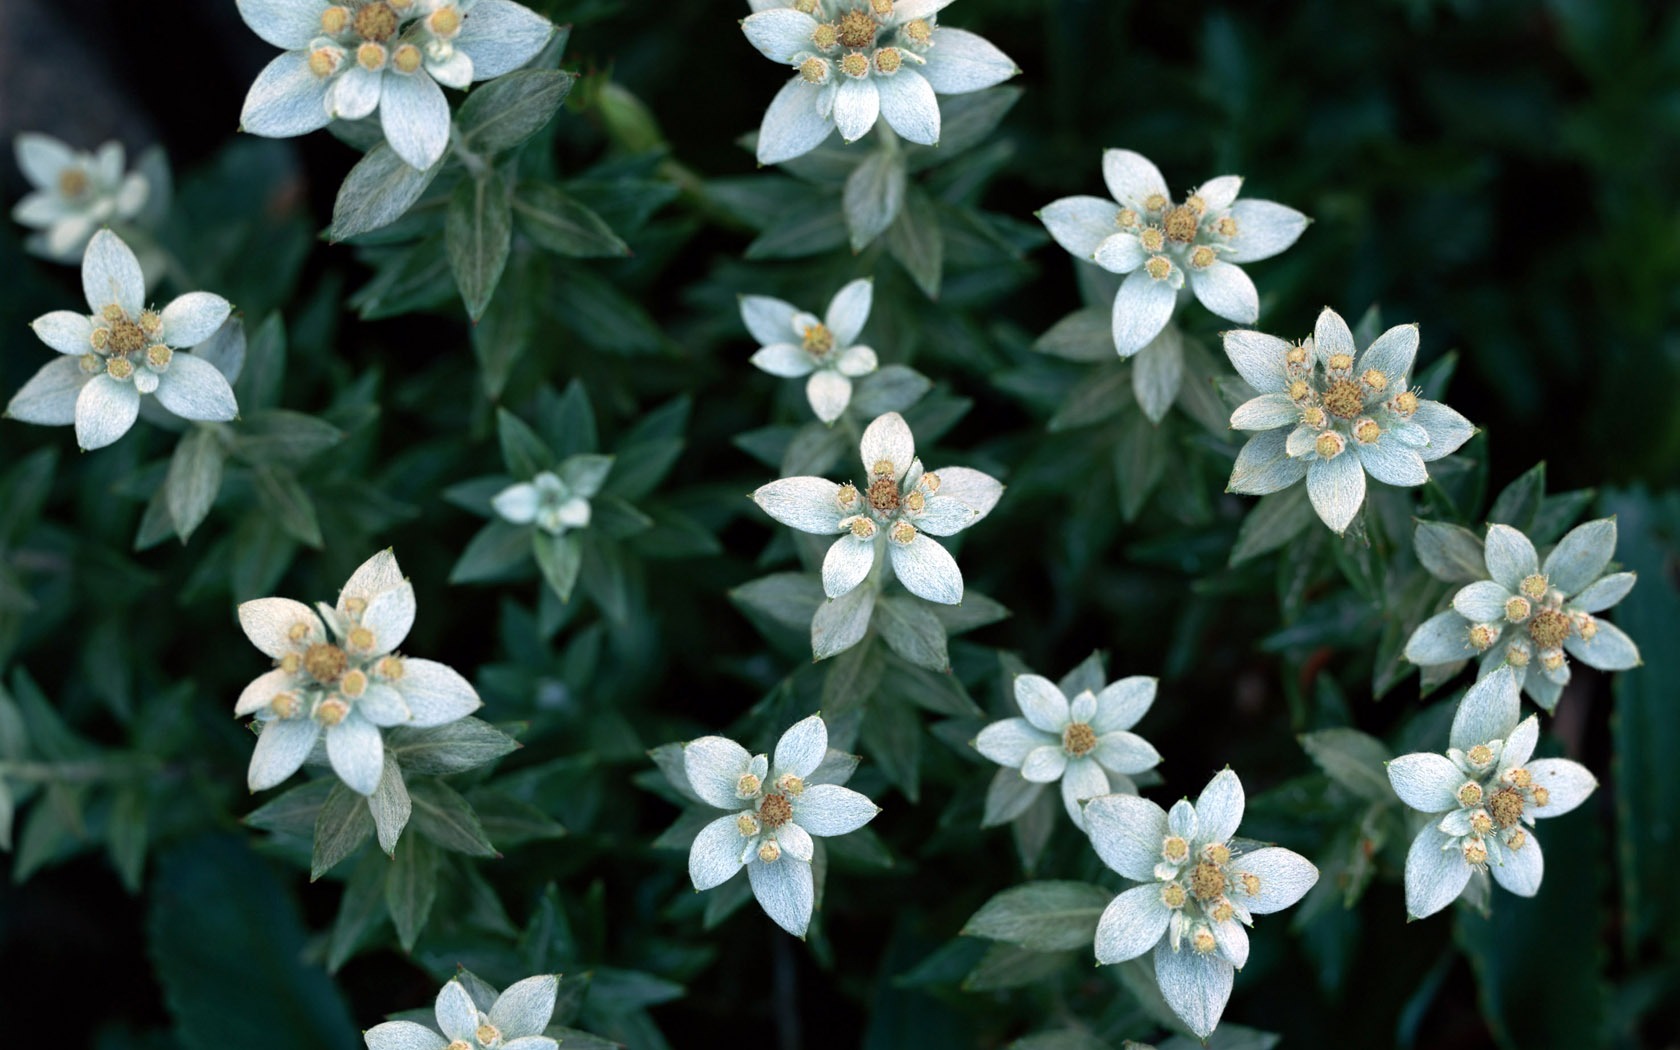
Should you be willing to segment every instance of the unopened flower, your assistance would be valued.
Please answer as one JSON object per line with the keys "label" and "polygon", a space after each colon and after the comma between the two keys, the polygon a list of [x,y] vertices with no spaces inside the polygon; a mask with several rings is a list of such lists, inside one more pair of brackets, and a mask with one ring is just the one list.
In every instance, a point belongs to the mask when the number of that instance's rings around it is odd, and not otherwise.
{"label": "unopened flower", "polygon": [[760,164],[775,164],[803,155],[819,146],[837,126],[847,143],[862,137],[883,117],[895,133],[912,142],[929,145],[938,143],[941,119],[936,94],[964,94],[996,85],[1020,72],[1012,60],[983,38],[967,31],[939,27],[935,14],[951,0],[820,0],[802,11],[801,5],[761,9],[741,22],[749,41],[766,57],[792,68],[796,73],[771,102],[760,129],[756,152]]}
{"label": "unopened flower", "polygon": [[1194,803],[1180,799],[1169,812],[1135,795],[1111,795],[1093,799],[1085,808],[1086,825],[1094,848],[1105,864],[1123,876],[1143,884],[1120,893],[1101,915],[1095,937],[1095,954],[1100,965],[1124,962],[1152,949],[1156,978],[1165,1001],[1195,1034],[1204,1039],[1216,1028],[1232,989],[1234,971],[1247,963],[1249,945],[1246,930],[1255,914],[1271,914],[1295,903],[1316,883],[1319,872],[1305,857],[1278,846],[1248,848],[1232,842],[1244,812],[1245,796],[1237,775],[1228,769],[1213,777]]}
{"label": "unopened flower", "polygon": [[1109,149],[1102,154],[1103,175],[1113,200],[1089,196],[1066,197],[1049,204],[1038,216],[1058,243],[1079,259],[1091,261],[1114,273],[1127,275],[1113,301],[1112,330],[1116,351],[1125,358],[1143,349],[1168,325],[1186,284],[1205,308],[1228,320],[1250,324],[1258,319],[1259,302],[1255,286],[1238,264],[1257,261],[1279,254],[1294,243],[1309,223],[1305,214],[1271,201],[1237,199],[1243,179],[1231,175],[1214,178],[1176,204],[1161,173],[1150,160],[1131,150]]}
{"label": "unopened flower", "polygon": [[224,298],[207,292],[189,292],[155,311],[145,305],[145,284],[139,261],[125,243],[109,230],[100,230],[87,244],[82,266],[83,291],[92,315],[62,309],[43,315],[30,323],[37,337],[63,356],[47,364],[11,399],[5,414],[20,421],[46,425],[75,425],[78,444],[85,450],[107,446],[127,432],[138,417],[142,395],[152,394],[163,408],[183,419],[226,422],[237,414],[236,398],[226,377],[211,363],[184,351],[209,339],[229,317],[232,307]]}
{"label": "unopened flower", "polygon": [[825,423],[834,423],[846,409],[852,393],[852,380],[877,370],[877,356],[870,347],[854,344],[868,318],[872,301],[872,280],[860,279],[848,283],[833,297],[822,320],[779,299],[755,295],[743,296],[740,305],[743,322],[762,346],[751,358],[753,365],[772,375],[791,378],[807,376],[806,395],[815,414]]}
{"label": "unopened flower", "polygon": [[1024,779],[1037,784],[1061,783],[1061,793],[1069,816],[1080,829],[1086,826],[1080,803],[1110,793],[1136,794],[1137,787],[1131,776],[1154,768],[1162,757],[1147,740],[1129,731],[1145,714],[1155,698],[1157,682],[1151,677],[1134,676],[1109,684],[1098,694],[1086,689],[1070,701],[1054,683],[1038,675],[1025,674],[1014,679],[1014,697],[1025,717],[1009,718],[987,725],[973,743],[981,754],[999,764],[1018,769]]}
{"label": "unopened flower", "polygon": [[813,837],[839,836],[856,830],[873,819],[880,809],[863,794],[839,785],[852,771],[852,763],[824,765],[828,752],[827,727],[815,714],[791,726],[779,739],[773,756],[751,755],[741,745],[720,736],[703,737],[684,745],[683,762],[691,788],[707,804],[729,812],[706,825],[692,843],[688,868],[695,890],[708,890],[725,882],[746,866],[754,895],[768,915],[787,932],[804,937],[814,908]]}
{"label": "unopened flower", "polygon": [[517,525],[531,524],[549,534],[559,536],[570,530],[588,527],[592,514],[590,500],[597,495],[612,463],[612,457],[592,454],[571,456],[554,471],[541,471],[529,481],[515,483],[493,497],[492,506],[503,519]]}
{"label": "unopened flower", "polygon": [[1251,330],[1226,332],[1224,348],[1239,374],[1260,394],[1237,408],[1230,419],[1233,429],[1255,432],[1238,455],[1228,490],[1255,496],[1280,491],[1305,478],[1311,502],[1321,519],[1338,534],[1345,531],[1364,501],[1367,473],[1380,482],[1401,487],[1419,486],[1429,479],[1425,464],[1455,452],[1475,431],[1463,416],[1441,403],[1422,399],[1407,385],[1420,339],[1416,325],[1397,326],[1383,333],[1363,352],[1357,351],[1350,329],[1339,315],[1326,307],[1319,316],[1312,339],[1298,345]]}
{"label": "unopened flower", "polygon": [[1533,828],[1536,818],[1558,816],[1575,809],[1598,785],[1586,767],[1567,759],[1530,759],[1540,734],[1537,714],[1519,722],[1520,702],[1516,677],[1510,668],[1502,668],[1472,686],[1455,713],[1446,754],[1418,753],[1401,756],[1388,763],[1388,777],[1400,799],[1412,808],[1437,817],[1420,830],[1408,853],[1404,876],[1407,912],[1420,919],[1441,910],[1461,895],[1475,872],[1487,873],[1508,890],[1524,897],[1537,894],[1543,874],[1543,856]]}
{"label": "unopened flower", "polygon": [[932,536],[953,535],[987,515],[1002,494],[1002,485],[988,474],[964,466],[925,472],[915,453],[912,433],[899,413],[888,413],[875,419],[862,434],[860,449],[867,478],[861,487],[809,476],[784,479],[760,487],[752,496],[759,506],[779,522],[808,533],[839,536],[825,556],[822,573],[825,592],[830,599],[846,594],[869,578],[884,551],[895,575],[912,594],[943,604],[958,604],[962,598],[963,579],[955,560]]}
{"label": "unopened flower", "polygon": [[1467,584],[1454,595],[1451,608],[1422,623],[1409,640],[1404,655],[1414,664],[1433,665],[1480,657],[1479,677],[1484,679],[1502,667],[1509,667],[1520,687],[1547,711],[1554,709],[1571,673],[1566,653],[1601,671],[1629,670],[1642,662],[1637,645],[1616,626],[1596,616],[1627,596],[1637,579],[1632,572],[1606,573],[1618,540],[1615,518],[1589,521],[1568,532],[1541,563],[1533,543],[1519,531],[1503,524],[1490,524],[1483,547],[1489,579]]}
{"label": "unopened flower", "polygon": [[324,731],[328,761],[343,783],[360,794],[371,795],[378,784],[385,760],[381,728],[400,725],[432,727],[456,721],[482,706],[475,689],[459,674],[444,664],[395,653],[412,626],[417,606],[412,585],[402,577],[394,555],[386,549],[363,563],[345,584],[334,607],[318,602],[316,608],[285,598],[271,597],[244,602],[237,611],[247,637],[276,663],[276,667],[247,685],[236,703],[235,716],[254,715],[262,729],[248,770],[248,786],[253,793],[280,784],[301,766]]}
{"label": "unopened flower", "polygon": [[59,262],[75,262],[94,233],[102,225],[134,219],[146,205],[150,189],[146,178],[138,172],[124,174],[125,154],[121,142],[107,142],[95,153],[77,152],[63,142],[44,134],[27,132],[18,135],[13,143],[18,166],[34,188],[13,207],[12,218],[23,225],[41,231],[30,243],[47,257]]}
{"label": "unopened flower", "polygon": [[420,170],[433,166],[448,146],[451,123],[448,103],[438,85],[460,88],[505,74],[525,64],[541,50],[553,32],[553,23],[511,0],[347,0],[334,4],[316,0],[237,0],[242,18],[259,37],[284,51],[260,73],[247,94],[240,119],[243,130],[266,137],[292,137],[319,129],[334,119],[357,120],[378,111],[386,140],[405,163]]}
{"label": "unopened flower", "polygon": [[434,1010],[438,1031],[413,1021],[388,1021],[363,1032],[367,1050],[556,1050],[559,1041],[543,1034],[552,1017],[556,1002],[559,976],[541,975],[521,980],[503,990],[491,1003],[479,1004],[459,980],[453,979],[444,985],[437,998]]}

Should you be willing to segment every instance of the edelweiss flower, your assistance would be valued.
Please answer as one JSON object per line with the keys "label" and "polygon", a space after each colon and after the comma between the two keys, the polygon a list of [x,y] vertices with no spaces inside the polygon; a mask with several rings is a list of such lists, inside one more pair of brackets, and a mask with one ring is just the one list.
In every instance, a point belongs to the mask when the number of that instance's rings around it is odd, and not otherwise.
{"label": "edelweiss flower", "polygon": [[823,768],[828,753],[826,724],[815,714],[791,726],[777,742],[773,762],[765,755],[752,756],[736,742],[717,736],[702,737],[684,746],[683,761],[690,785],[705,803],[732,812],[705,825],[692,844],[688,869],[696,890],[708,890],[725,882],[746,866],[754,896],[774,922],[796,936],[804,937],[814,907],[813,838],[842,835],[856,830],[873,819],[880,809],[865,796],[828,778],[846,779],[853,767],[849,761]]}
{"label": "edelweiss flower", "polygon": [[145,307],[145,281],[136,255],[115,234],[103,229],[88,242],[82,265],[82,281],[91,316],[72,311],[53,311],[30,323],[39,339],[64,356],[47,364],[12,398],[5,414],[20,421],[45,425],[75,425],[78,445],[89,450],[109,445],[128,431],[138,417],[141,395],[154,394],[161,407],[186,420],[227,421],[238,413],[230,383],[212,363],[182,351],[210,339],[232,311],[226,299],[208,292],[191,292],[178,297],[158,312]]}
{"label": "edelweiss flower", "polygon": [[412,167],[425,170],[439,160],[448,144],[451,124],[448,102],[437,84],[460,88],[510,72],[535,57],[553,33],[553,23],[511,0],[311,0],[238,0],[238,8],[247,25],[268,43],[285,50],[260,73],[247,94],[240,119],[242,130],[265,137],[291,137],[317,130],[334,119],[357,120],[379,111],[385,137],[397,154]]}
{"label": "edelweiss flower", "polygon": [[541,471],[529,481],[515,483],[493,497],[491,506],[508,522],[518,525],[533,524],[544,532],[558,536],[572,529],[588,527],[592,514],[590,500],[598,493],[614,459],[609,456],[588,454],[570,457],[555,471]]}
{"label": "edelweiss flower", "polygon": [[1095,937],[1095,956],[1101,965],[1134,959],[1152,948],[1157,981],[1165,1001],[1196,1035],[1204,1039],[1216,1028],[1233,986],[1233,973],[1247,962],[1249,945],[1244,925],[1252,925],[1252,915],[1274,913],[1297,902],[1317,881],[1319,870],[1302,856],[1278,846],[1251,848],[1232,843],[1246,803],[1237,774],[1227,769],[1213,777],[1194,804],[1182,799],[1167,813],[1151,802],[1132,795],[1110,795],[1091,800],[1084,810],[1092,845],[1110,869],[1143,884],[1120,893],[1102,914]]}
{"label": "edelweiss flower", "polygon": [[1060,781],[1065,806],[1073,822],[1083,830],[1086,826],[1080,802],[1113,792],[1136,795],[1137,788],[1130,776],[1154,768],[1162,758],[1149,742],[1128,730],[1144,716],[1156,696],[1156,679],[1136,675],[1110,684],[1097,694],[1084,690],[1070,702],[1055,684],[1040,676],[1027,674],[1014,678],[1015,698],[1025,717],[1003,719],[984,728],[973,743],[978,751],[996,763],[1019,769],[1022,777],[1038,785]]}
{"label": "edelweiss flower", "polygon": [[1175,206],[1162,175],[1149,159],[1130,150],[1110,149],[1103,153],[1103,175],[1114,201],[1084,195],[1061,199],[1045,207],[1038,216],[1060,245],[1080,259],[1092,261],[1114,273],[1128,275],[1114,299],[1112,325],[1115,347],[1122,358],[1136,353],[1158,336],[1171,320],[1188,272],[1190,290],[1212,313],[1243,324],[1258,320],[1257,289],[1238,264],[1270,258],[1294,244],[1309,221],[1298,211],[1270,201],[1236,200],[1243,180],[1237,176],[1221,176],[1206,183]]}
{"label": "edelweiss flower", "polygon": [[837,126],[847,143],[863,137],[881,116],[904,139],[926,145],[938,144],[941,117],[935,94],[963,94],[994,86],[1019,72],[1013,61],[982,37],[963,30],[940,28],[934,15],[952,0],[793,0],[786,6],[761,9],[741,22],[748,39],[763,55],[798,71],[770,103],[759,133],[756,156],[761,164],[773,164],[799,157],[820,145]]}
{"label": "edelweiss flower", "polygon": [[1416,325],[1397,326],[1383,333],[1362,353],[1357,352],[1350,329],[1339,315],[1327,307],[1319,316],[1312,341],[1296,345],[1250,330],[1225,333],[1224,348],[1238,372],[1259,394],[1232,413],[1233,429],[1261,432],[1250,438],[1237,458],[1228,487],[1233,492],[1258,495],[1279,491],[1305,478],[1311,502],[1322,520],[1338,534],[1345,531],[1364,500],[1367,473],[1380,482],[1405,487],[1421,485],[1429,478],[1424,463],[1441,459],[1461,446],[1475,431],[1463,416],[1441,403],[1422,399],[1406,385],[1420,340]]}
{"label": "edelweiss flower", "polygon": [[553,974],[527,978],[510,986],[482,1009],[458,979],[447,982],[436,999],[435,1017],[442,1034],[414,1021],[387,1021],[363,1032],[367,1050],[556,1050],[558,1040],[543,1035],[555,1008],[559,978]]}
{"label": "edelweiss flower", "polygon": [[137,172],[124,175],[125,155],[121,142],[107,142],[94,154],[74,151],[67,144],[41,133],[21,133],[13,142],[18,166],[34,188],[12,209],[13,220],[42,232],[30,242],[47,257],[60,262],[74,262],[98,227],[112,221],[126,221],[138,215],[148,199],[149,186],[144,176]]}
{"label": "edelweiss flower", "polygon": [[779,522],[808,533],[823,535],[842,534],[827,551],[822,571],[825,592],[831,600],[849,592],[871,575],[884,545],[894,574],[912,594],[943,604],[959,604],[963,587],[961,572],[951,555],[929,536],[950,536],[986,516],[1002,494],[1001,484],[985,473],[964,466],[925,472],[915,455],[912,431],[897,412],[875,418],[862,435],[860,449],[868,480],[863,489],[810,476],[784,479],[760,487],[752,496],[759,506]]}
{"label": "edelweiss flower", "polygon": [[807,399],[818,418],[831,425],[850,403],[852,380],[877,370],[877,354],[867,346],[853,345],[868,318],[872,302],[872,280],[860,278],[845,285],[830,301],[824,320],[778,299],[757,295],[742,296],[740,305],[743,322],[762,346],[752,357],[752,364],[772,375],[791,378],[809,375],[806,387]]}
{"label": "edelweiss flower", "polygon": [[1481,655],[1481,679],[1508,665],[1520,686],[1544,709],[1552,711],[1571,675],[1565,652],[1600,670],[1613,671],[1635,668],[1641,661],[1637,645],[1619,628],[1592,615],[1614,606],[1631,590],[1637,577],[1631,571],[1606,574],[1618,537],[1614,518],[1586,522],[1567,533],[1541,564],[1533,543],[1518,530],[1499,524],[1489,525],[1484,548],[1489,579],[1472,583],[1459,590],[1452,600],[1453,608],[1428,619],[1414,632],[1405,649],[1406,659],[1421,665],[1448,663]]}
{"label": "edelweiss flower", "polygon": [[1537,714],[1519,723],[1520,700],[1514,672],[1504,667],[1470,688],[1455,714],[1446,755],[1419,753],[1401,756],[1388,763],[1388,778],[1400,799],[1415,810],[1441,817],[1421,829],[1409,850],[1404,875],[1407,912],[1415,919],[1439,912],[1462,894],[1474,872],[1490,873],[1499,884],[1520,896],[1535,896],[1543,876],[1543,856],[1532,829],[1536,817],[1554,817],[1575,809],[1598,784],[1586,767],[1566,759],[1530,759],[1539,736]]}
{"label": "edelweiss flower", "polygon": [[255,715],[262,728],[248,771],[248,786],[253,793],[279,784],[300,768],[324,730],[328,761],[343,783],[363,796],[372,794],[381,778],[384,756],[380,726],[432,727],[459,720],[482,705],[477,693],[462,676],[444,664],[394,653],[411,629],[417,607],[412,585],[402,577],[394,555],[386,549],[362,564],[342,588],[336,607],[317,602],[316,610],[291,599],[273,597],[244,602],[237,611],[247,637],[278,665],[249,684],[236,703],[235,716]]}

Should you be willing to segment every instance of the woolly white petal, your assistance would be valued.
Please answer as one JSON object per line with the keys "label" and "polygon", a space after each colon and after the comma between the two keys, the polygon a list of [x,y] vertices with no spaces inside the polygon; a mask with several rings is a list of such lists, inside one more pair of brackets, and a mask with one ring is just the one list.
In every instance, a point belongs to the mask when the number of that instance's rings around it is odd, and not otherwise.
{"label": "woolly white petal", "polygon": [[1116,896],[1102,913],[1095,932],[1094,947],[1097,962],[1106,965],[1122,962],[1140,956],[1155,946],[1166,932],[1172,913],[1161,900],[1161,890],[1158,885],[1150,884],[1129,889]]}

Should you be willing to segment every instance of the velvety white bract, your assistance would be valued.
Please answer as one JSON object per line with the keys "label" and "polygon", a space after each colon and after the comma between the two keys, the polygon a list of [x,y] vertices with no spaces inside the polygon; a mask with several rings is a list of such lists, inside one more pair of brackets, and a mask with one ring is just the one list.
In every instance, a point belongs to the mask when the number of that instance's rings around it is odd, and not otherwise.
{"label": "velvety white bract", "polygon": [[1541,562],[1533,543],[1519,531],[1503,524],[1490,524],[1483,547],[1489,579],[1466,584],[1454,594],[1451,608],[1423,622],[1412,635],[1404,652],[1408,660],[1419,665],[1436,665],[1480,657],[1480,679],[1508,666],[1524,692],[1548,712],[1554,709],[1571,674],[1568,655],[1602,671],[1630,670],[1642,663],[1638,647],[1622,630],[1595,615],[1615,605],[1630,592],[1637,578],[1631,572],[1607,572],[1618,540],[1615,518],[1588,521],[1568,532]]}
{"label": "velvety white bract", "polygon": [[1325,524],[1340,535],[1348,528],[1364,501],[1367,474],[1383,483],[1403,487],[1422,485],[1429,478],[1425,464],[1452,453],[1474,434],[1475,428],[1460,414],[1441,403],[1423,399],[1407,386],[1420,339],[1415,324],[1390,328],[1359,353],[1351,331],[1339,314],[1326,307],[1318,317],[1313,337],[1297,345],[1249,329],[1224,333],[1224,347],[1237,372],[1259,394],[1236,409],[1231,418],[1231,428],[1255,433],[1239,453],[1228,485],[1229,491],[1258,496],[1279,491],[1305,479],[1313,507]]}
{"label": "velvety white bract", "polygon": [[559,1041],[543,1034],[555,1010],[559,975],[537,975],[512,984],[490,1002],[479,1001],[486,997],[482,991],[478,1000],[458,978],[446,983],[436,999],[435,1018],[438,1030],[410,1021],[390,1021],[374,1026],[363,1033],[367,1050],[502,1050],[556,1050]]}
{"label": "velvety white bract", "polygon": [[1070,700],[1056,684],[1041,676],[1028,674],[1014,679],[1014,696],[1024,717],[1008,718],[988,725],[978,734],[973,746],[988,759],[1019,771],[1024,780],[1040,785],[1060,782],[1065,808],[1076,826],[1084,829],[1083,801],[1112,793],[1137,794],[1137,785],[1130,777],[1154,768],[1162,758],[1151,743],[1129,730],[1144,716],[1156,696],[1157,680],[1136,675],[1111,683],[1097,692],[1086,689]]}
{"label": "velvety white bract", "polygon": [[1457,709],[1445,755],[1422,753],[1403,755],[1388,763],[1388,778],[1403,803],[1434,818],[1419,831],[1409,850],[1404,875],[1407,912],[1415,919],[1436,913],[1460,897],[1475,873],[1491,873],[1493,880],[1520,896],[1535,896],[1543,875],[1543,855],[1533,827],[1536,818],[1557,816],[1575,809],[1598,784],[1587,768],[1567,759],[1530,759],[1540,735],[1537,714],[1520,721],[1520,694],[1513,669],[1503,666],[1471,687]]}
{"label": "velvety white bract", "polygon": [[241,603],[238,618],[249,640],[275,661],[275,668],[249,683],[236,703],[235,716],[254,715],[260,732],[248,771],[248,787],[254,792],[278,785],[299,769],[324,734],[327,760],[342,782],[362,795],[373,794],[385,764],[382,728],[396,726],[433,727],[456,721],[483,705],[470,683],[446,664],[396,654],[414,622],[416,603],[412,585],[402,577],[393,553],[386,549],[363,563],[345,584],[334,607],[319,602],[315,609],[291,599],[272,597]]}
{"label": "velvety white bract", "polygon": [[145,305],[145,282],[137,257],[115,233],[102,229],[88,241],[81,268],[84,293],[90,314],[61,309],[37,318],[30,324],[37,337],[62,356],[44,366],[11,399],[5,415],[25,422],[46,425],[74,425],[79,446],[87,451],[109,445],[127,432],[139,416],[141,396],[152,394],[159,405],[180,418],[199,421],[229,421],[237,415],[237,404],[229,381],[214,364],[184,351],[210,339],[230,316],[232,304],[212,293],[190,291],[156,311]]}
{"label": "velvety white bract", "polygon": [[518,482],[504,489],[492,499],[492,506],[504,520],[517,525],[531,524],[552,535],[561,535],[570,530],[588,527],[592,517],[591,499],[597,495],[611,467],[613,457],[593,454],[583,454],[567,458],[557,470],[540,472],[528,482]]}
{"label": "velvety white bract", "polygon": [[756,295],[742,296],[740,305],[743,322],[761,346],[751,359],[754,365],[769,374],[789,378],[806,378],[806,396],[816,416],[830,425],[844,413],[852,394],[852,380],[877,370],[877,355],[870,347],[855,343],[871,311],[873,283],[870,279],[857,279],[842,287],[829,303],[825,316],[821,319],[777,298]]}
{"label": "velvety white bract", "polygon": [[752,496],[759,506],[778,521],[807,533],[838,536],[826,555],[822,571],[825,592],[830,599],[841,597],[872,577],[878,564],[885,562],[909,592],[941,604],[959,604],[964,588],[961,573],[953,557],[931,537],[953,535],[987,515],[1004,491],[997,479],[966,466],[925,471],[914,453],[913,435],[904,419],[896,412],[879,416],[865,429],[859,445],[867,479],[863,487],[812,477],[786,478],[760,487]]}
{"label": "velvety white bract", "polygon": [[385,138],[405,163],[422,170],[438,162],[448,145],[451,121],[448,103],[438,85],[460,88],[507,73],[525,64],[541,50],[555,30],[551,22],[511,0],[305,0],[238,0],[239,12],[249,27],[267,42],[285,50],[260,73],[247,94],[240,117],[242,130],[266,137],[289,137],[315,131],[335,119],[358,120],[378,111]]}
{"label": "velvety white bract", "polygon": [[1119,894],[1104,911],[1095,934],[1095,954],[1099,964],[1119,963],[1152,951],[1157,981],[1165,1001],[1195,1034],[1204,1039],[1215,1029],[1232,990],[1234,971],[1246,964],[1252,915],[1276,912],[1297,902],[1316,883],[1319,870],[1302,856],[1282,847],[1231,844],[1244,812],[1245,796],[1237,775],[1228,768],[1211,779],[1194,804],[1182,799],[1168,811],[1135,795],[1113,794],[1091,800],[1085,807],[1086,828],[1096,852],[1113,871],[1142,884]]}
{"label": "velvety white bract", "polygon": [[1131,150],[1109,149],[1102,156],[1103,174],[1113,200],[1081,195],[1057,200],[1040,211],[1038,216],[1058,243],[1076,257],[1125,276],[1113,304],[1112,331],[1117,354],[1126,358],[1142,350],[1168,325],[1186,287],[1208,310],[1228,320],[1248,324],[1258,320],[1258,291],[1238,264],[1266,259],[1290,247],[1310,221],[1299,211],[1268,201],[1238,199],[1242,178],[1228,175],[1212,179],[1175,205],[1162,173],[1146,158]]}
{"label": "velvety white bract", "polygon": [[774,922],[795,936],[804,937],[814,908],[815,890],[811,864],[814,848],[812,837],[837,836],[856,830],[873,819],[880,809],[862,793],[841,786],[855,768],[855,761],[831,761],[826,723],[815,714],[791,726],[779,739],[772,756],[750,754],[736,742],[717,736],[702,737],[683,746],[683,763],[691,788],[706,804],[729,812],[707,824],[696,837],[690,849],[689,871],[695,890],[708,890],[724,883],[746,866],[753,894]]}
{"label": "velvety white bract", "polygon": [[77,261],[95,230],[107,223],[128,221],[139,214],[148,200],[150,188],[146,178],[138,172],[125,173],[125,152],[121,142],[108,141],[92,153],[77,151],[57,139],[41,133],[24,132],[15,137],[14,150],[18,166],[33,188],[13,207],[12,218],[20,224],[40,231],[30,239],[31,247],[52,260],[65,263]]}
{"label": "velvety white bract", "polygon": [[784,5],[753,5],[756,11],[742,22],[743,31],[755,48],[772,61],[792,67],[797,73],[772,100],[759,131],[756,151],[760,164],[775,164],[798,157],[818,147],[837,127],[847,143],[863,137],[881,118],[901,137],[916,144],[935,145],[939,141],[941,117],[936,94],[964,94],[999,84],[1020,72],[1013,61],[984,38],[963,30],[942,28],[934,15],[951,0],[795,0]]}

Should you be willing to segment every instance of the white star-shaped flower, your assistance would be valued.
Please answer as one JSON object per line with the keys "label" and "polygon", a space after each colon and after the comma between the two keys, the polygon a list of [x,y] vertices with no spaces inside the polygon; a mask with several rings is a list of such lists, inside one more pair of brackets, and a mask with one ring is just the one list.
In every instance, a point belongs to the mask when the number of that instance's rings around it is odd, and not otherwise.
{"label": "white star-shaped flower", "polygon": [[777,742],[773,757],[749,754],[742,746],[721,736],[702,737],[683,748],[683,762],[691,788],[707,804],[730,812],[704,826],[692,844],[688,868],[695,890],[710,890],[731,878],[745,865],[754,895],[770,918],[793,935],[804,937],[814,908],[813,837],[839,836],[858,829],[875,817],[880,809],[865,796],[840,784],[854,768],[854,761],[829,762],[827,727],[817,714],[792,725]]}
{"label": "white star-shaped flower", "polygon": [[503,990],[494,1000],[481,1006],[459,980],[450,980],[441,990],[434,1006],[438,1031],[413,1021],[388,1021],[363,1032],[367,1050],[556,1050],[559,1041],[543,1034],[555,1009],[559,978],[555,975],[540,975],[521,980]]}
{"label": "white star-shaped flower", "polygon": [[741,319],[761,346],[751,359],[754,366],[773,375],[790,378],[807,377],[806,395],[815,414],[825,423],[833,423],[845,411],[852,395],[852,380],[875,371],[878,363],[874,350],[865,345],[854,345],[871,311],[873,282],[868,278],[850,281],[833,297],[822,320],[777,298],[753,295],[741,297]]}
{"label": "white star-shaped flower", "polygon": [[394,555],[386,549],[362,564],[342,588],[336,606],[318,603],[315,609],[291,599],[272,597],[245,602],[237,609],[241,626],[254,645],[276,661],[276,667],[248,684],[236,703],[235,716],[254,715],[262,729],[248,770],[248,786],[253,793],[279,784],[300,768],[324,732],[329,764],[348,788],[370,796],[378,785],[384,762],[382,726],[434,727],[462,719],[483,704],[470,683],[449,666],[395,653],[413,625],[417,605],[412,585],[403,578]]}
{"label": "white star-shaped flower", "polygon": [[13,220],[42,232],[31,238],[31,246],[55,262],[75,262],[96,230],[107,222],[132,220],[145,207],[151,187],[140,172],[124,173],[125,153],[121,142],[107,142],[94,153],[79,152],[53,137],[37,133],[21,133],[13,141],[18,166],[34,188],[12,209]]}

